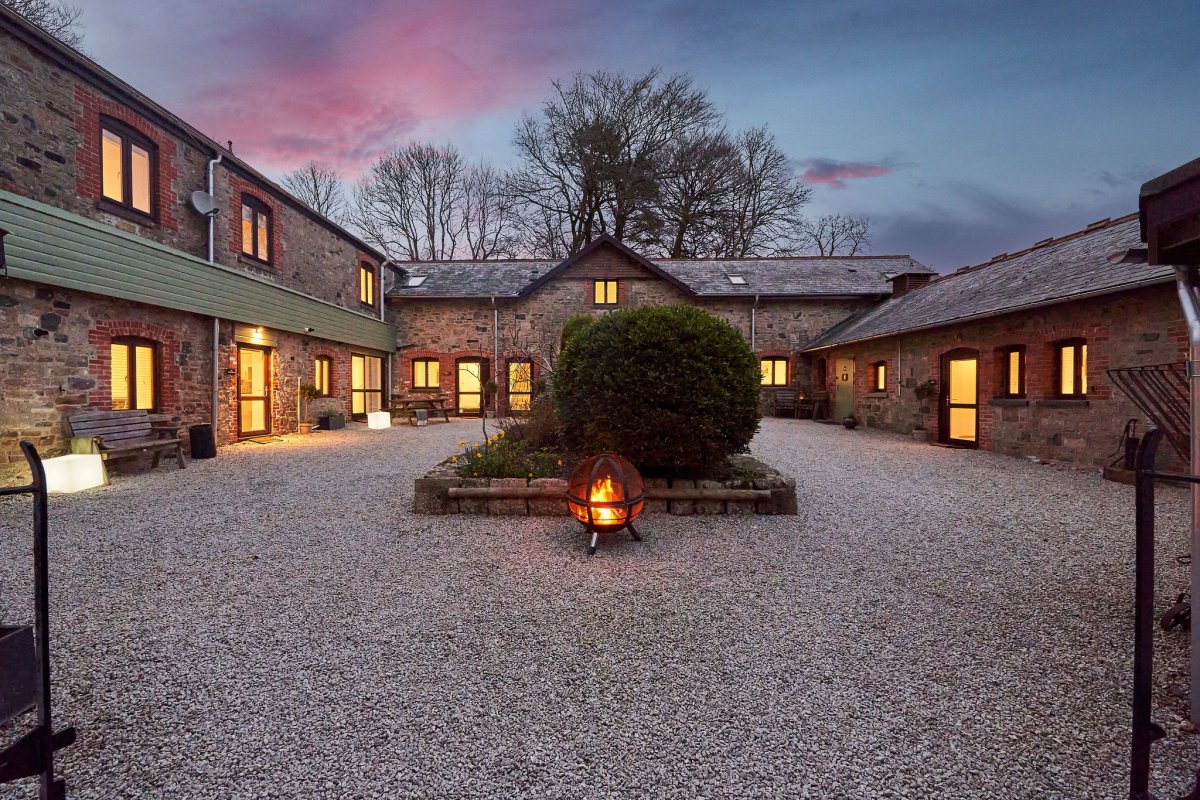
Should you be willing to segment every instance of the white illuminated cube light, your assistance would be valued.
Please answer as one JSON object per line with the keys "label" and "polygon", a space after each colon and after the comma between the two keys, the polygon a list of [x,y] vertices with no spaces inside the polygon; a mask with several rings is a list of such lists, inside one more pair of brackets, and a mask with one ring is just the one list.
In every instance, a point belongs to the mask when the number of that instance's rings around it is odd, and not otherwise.
{"label": "white illuminated cube light", "polygon": [[42,464],[46,474],[47,488],[48,492],[54,494],[63,494],[76,492],[105,485],[106,479],[105,469],[102,458],[99,454],[71,454],[42,460]]}
{"label": "white illuminated cube light", "polygon": [[391,427],[391,413],[388,411],[377,411],[375,412],[368,412],[367,417],[368,427],[371,429],[382,429]]}

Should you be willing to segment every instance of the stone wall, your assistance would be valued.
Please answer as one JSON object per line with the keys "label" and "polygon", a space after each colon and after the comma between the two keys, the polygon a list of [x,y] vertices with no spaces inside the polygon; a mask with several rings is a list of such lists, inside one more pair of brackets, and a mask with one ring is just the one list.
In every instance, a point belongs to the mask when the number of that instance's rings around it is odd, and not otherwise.
{"label": "stone wall", "polygon": [[[406,299],[395,302],[391,315],[402,350],[396,361],[395,384],[400,391],[411,391],[414,359],[439,359],[440,390],[452,395],[455,390],[455,363],[464,358],[486,359],[499,387],[502,407],[506,404],[504,363],[511,359],[530,358],[534,363],[535,383],[554,362],[564,323],[575,314],[602,315],[614,307],[593,304],[593,279],[617,278],[619,308],[680,303],[694,304],[724,319],[750,340],[753,298],[696,298],[610,248],[600,248],[521,299],[499,299],[494,312],[490,298],[435,300]],[[808,362],[795,354],[805,342],[866,305],[868,301],[761,300],[757,313],[755,340],[759,356],[782,356],[792,361],[792,385],[808,385]],[[496,317],[498,312],[500,364],[496,364]]]}
{"label": "stone wall", "polygon": [[[1186,328],[1173,286],[1158,286],[1000,316],[988,319],[809,353],[810,360],[827,359],[830,395],[836,391],[835,363],[838,358],[853,358],[856,415],[868,426],[907,433],[921,420],[933,441],[939,437],[938,395],[918,403],[912,389],[925,380],[940,381],[942,354],[957,349],[978,350],[979,396],[979,447],[1004,453],[1100,467],[1112,461],[1126,420],[1136,417],[1143,432],[1148,424],[1143,415],[1108,379],[1106,369],[1184,361],[1187,350]],[[1086,399],[1062,399],[1055,396],[1055,342],[1079,336],[1088,343],[1088,390]],[[1026,398],[1001,399],[1004,348],[1015,345],[1026,346]],[[888,387],[884,393],[868,389],[870,365],[881,360],[887,364]]]}

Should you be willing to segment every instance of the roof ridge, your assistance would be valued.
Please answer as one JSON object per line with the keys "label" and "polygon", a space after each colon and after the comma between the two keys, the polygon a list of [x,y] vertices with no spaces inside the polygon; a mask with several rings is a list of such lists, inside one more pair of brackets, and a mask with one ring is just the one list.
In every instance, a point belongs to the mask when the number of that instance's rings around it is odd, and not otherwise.
{"label": "roof ridge", "polygon": [[828,259],[842,260],[891,259],[906,259],[915,261],[912,255],[904,254],[897,254],[895,255],[832,255],[828,256],[816,255],[772,256],[715,257],[704,257],[700,258],[682,257],[654,258],[656,262],[668,261],[675,262],[705,262],[792,260],[805,260]]}

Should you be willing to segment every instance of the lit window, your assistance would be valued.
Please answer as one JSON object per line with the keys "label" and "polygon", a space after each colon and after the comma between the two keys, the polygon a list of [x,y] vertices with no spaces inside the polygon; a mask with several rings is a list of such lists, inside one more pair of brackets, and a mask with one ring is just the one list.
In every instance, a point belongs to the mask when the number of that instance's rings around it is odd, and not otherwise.
{"label": "lit window", "polygon": [[412,276],[408,278],[406,285],[408,287],[418,287],[422,285],[426,280],[428,276]]}
{"label": "lit window", "polygon": [[765,358],[760,360],[761,382],[763,386],[788,386],[788,360],[783,358]]}
{"label": "lit window", "polygon": [[150,411],[157,411],[157,361],[155,344],[147,340],[122,337],[113,339],[110,346],[111,364],[111,401],[113,410],[144,409]]}
{"label": "lit window", "polygon": [[270,208],[264,203],[256,198],[243,194],[241,207],[242,225],[242,253],[256,260],[266,263],[271,263],[271,234],[272,216]]}
{"label": "lit window", "polygon": [[128,209],[149,216],[154,214],[154,181],[156,151],[152,142],[131,128],[115,121],[104,118],[101,123],[101,136],[100,149],[102,192],[104,199]]}
{"label": "lit window", "polygon": [[414,359],[412,363],[412,388],[417,389],[440,389],[440,362],[436,359]]}
{"label": "lit window", "polygon": [[747,285],[747,282],[743,275],[739,274],[728,274],[727,277],[729,281],[732,285]]}
{"label": "lit window", "polygon": [[1084,397],[1087,393],[1087,345],[1084,339],[1073,339],[1057,344],[1057,351],[1058,395],[1065,397]]}
{"label": "lit window", "polygon": [[374,267],[366,262],[361,262],[359,270],[359,292],[360,302],[366,305],[374,307],[375,301],[375,293],[376,275]]}
{"label": "lit window", "polygon": [[876,392],[883,392],[887,391],[887,369],[886,362],[877,362],[871,366],[872,386],[872,390]]}
{"label": "lit window", "polygon": [[314,385],[319,396],[326,397],[331,396],[331,375],[332,359],[327,356],[318,356],[314,362]]}
{"label": "lit window", "polygon": [[1003,350],[1003,375],[1002,392],[1004,396],[1012,398],[1020,398],[1025,396],[1025,348],[1021,346],[1011,346]]}
{"label": "lit window", "polygon": [[528,411],[531,407],[533,385],[532,380],[532,362],[528,360],[508,362],[508,399],[510,411]]}
{"label": "lit window", "polygon": [[618,303],[618,281],[614,280],[594,280],[594,303],[597,305],[612,305]]}
{"label": "lit window", "polygon": [[382,406],[382,361],[380,357],[353,354],[352,358],[351,371],[352,414],[363,414],[380,410]]}

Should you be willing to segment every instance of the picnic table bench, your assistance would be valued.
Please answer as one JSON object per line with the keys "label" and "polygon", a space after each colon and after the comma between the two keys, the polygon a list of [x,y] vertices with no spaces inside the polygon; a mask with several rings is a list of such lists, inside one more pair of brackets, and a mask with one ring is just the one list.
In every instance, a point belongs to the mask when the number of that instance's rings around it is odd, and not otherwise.
{"label": "picnic table bench", "polygon": [[161,454],[165,451],[173,451],[179,467],[186,468],[178,426],[163,415],[151,415],[145,410],[105,411],[81,412],[68,417],[67,424],[72,453],[98,453],[105,459],[115,459],[153,452],[152,468],[158,466]]}
{"label": "picnic table bench", "polygon": [[440,414],[448,424],[449,420],[448,414],[450,399],[448,395],[433,394],[429,395],[393,396],[391,406],[392,415],[399,413],[405,415],[411,424],[416,424],[416,411],[421,408],[430,411],[430,417]]}

